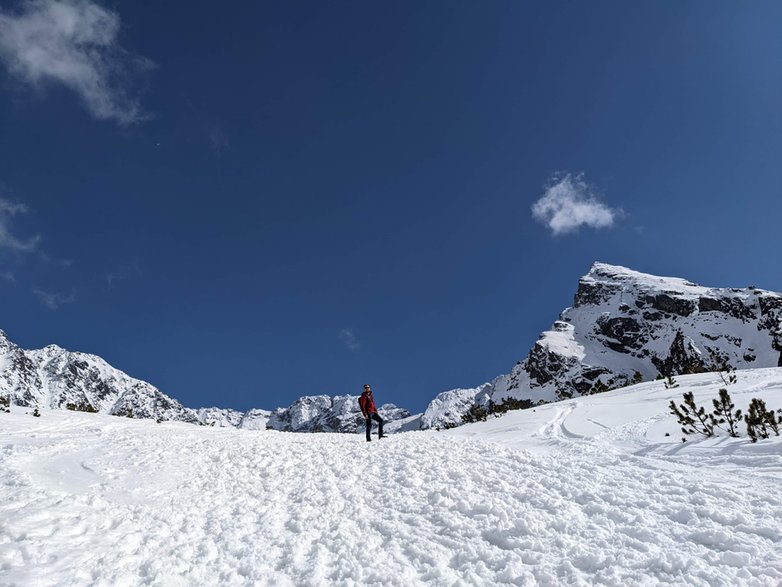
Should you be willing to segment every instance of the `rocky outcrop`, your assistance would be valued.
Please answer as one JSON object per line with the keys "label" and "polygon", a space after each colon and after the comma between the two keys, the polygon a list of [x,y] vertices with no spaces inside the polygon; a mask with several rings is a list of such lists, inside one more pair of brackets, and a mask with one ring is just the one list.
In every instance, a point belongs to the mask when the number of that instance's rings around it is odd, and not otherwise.
{"label": "rocky outcrop", "polygon": [[709,365],[709,361],[704,359],[701,351],[691,338],[683,336],[682,331],[677,331],[676,335],[670,348],[668,356],[663,359],[657,356],[652,356],[651,360],[661,375],[666,377],[678,374],[689,374],[700,373],[708,370]]}

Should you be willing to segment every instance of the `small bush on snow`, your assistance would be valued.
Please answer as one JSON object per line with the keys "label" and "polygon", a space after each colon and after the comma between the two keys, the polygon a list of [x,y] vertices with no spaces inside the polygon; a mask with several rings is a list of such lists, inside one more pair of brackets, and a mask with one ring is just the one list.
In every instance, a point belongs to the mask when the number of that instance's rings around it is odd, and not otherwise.
{"label": "small bush on snow", "polygon": [[713,415],[707,415],[704,407],[696,405],[692,391],[683,393],[684,402],[678,406],[672,399],[669,405],[670,412],[677,417],[678,421],[682,427],[681,429],[684,434],[702,434],[707,437],[714,436],[714,419]]}
{"label": "small bush on snow", "polygon": [[764,401],[757,398],[753,398],[750,403],[748,413],[746,419],[747,427],[747,431],[753,443],[760,439],[768,439],[770,435],[771,430],[779,437],[779,428],[782,421],[778,419],[774,411],[767,409]]}
{"label": "small bush on snow", "polygon": [[737,427],[738,423],[742,421],[743,417],[741,410],[734,410],[735,406],[726,388],[719,389],[719,398],[712,400],[715,408],[712,416],[716,425],[722,427],[723,424],[727,424],[727,431],[731,437],[739,437]]}

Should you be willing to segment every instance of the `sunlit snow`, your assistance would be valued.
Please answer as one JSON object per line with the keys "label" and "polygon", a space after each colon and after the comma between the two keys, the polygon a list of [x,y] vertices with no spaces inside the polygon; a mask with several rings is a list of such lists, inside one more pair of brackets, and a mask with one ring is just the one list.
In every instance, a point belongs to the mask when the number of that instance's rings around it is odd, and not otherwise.
{"label": "sunlit snow", "polygon": [[[781,585],[782,574],[782,440],[776,437],[753,444],[745,437],[690,438],[685,444],[666,404],[691,389],[700,403],[710,402],[722,384],[715,373],[677,377],[681,387],[668,390],[658,381],[521,411],[451,430],[399,433],[368,443],[354,434],[299,434],[212,427],[47,410],[35,419],[28,408],[12,407],[12,414],[0,414],[0,584],[7,585],[482,585]],[[744,410],[752,397],[764,398],[770,408],[782,408],[782,368],[738,372],[738,383],[729,387],[736,405]]]}

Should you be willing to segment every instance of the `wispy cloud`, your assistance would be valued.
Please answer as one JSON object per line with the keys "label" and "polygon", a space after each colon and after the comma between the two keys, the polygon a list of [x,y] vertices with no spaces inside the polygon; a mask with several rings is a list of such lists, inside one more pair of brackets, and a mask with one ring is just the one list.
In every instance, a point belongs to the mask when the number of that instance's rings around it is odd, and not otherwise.
{"label": "wispy cloud", "polygon": [[12,233],[12,226],[13,218],[18,214],[24,214],[28,212],[28,208],[24,204],[11,202],[3,198],[0,198],[0,250],[4,249],[21,253],[29,253],[37,250],[41,237],[37,235],[23,240]]}
{"label": "wispy cloud", "polygon": [[133,261],[132,263],[121,265],[114,271],[105,274],[108,289],[111,290],[114,285],[119,281],[122,281],[133,278],[132,277],[141,275],[141,270],[137,261]]}
{"label": "wispy cloud", "polygon": [[208,129],[208,137],[213,150],[219,154],[231,145],[227,136],[219,126],[212,124]]}
{"label": "wispy cloud", "polygon": [[338,335],[339,339],[352,351],[359,350],[362,346],[360,341],[356,337],[352,330],[345,328],[340,331]]}
{"label": "wispy cloud", "polygon": [[599,201],[595,195],[592,187],[584,181],[582,174],[576,175],[565,173],[555,175],[545,187],[545,191],[541,198],[534,203],[532,207],[533,217],[548,227],[554,236],[577,231],[582,225],[597,229],[611,227],[622,212],[618,209],[614,209]]}
{"label": "wispy cloud", "polygon": [[37,89],[47,83],[61,84],[75,92],[95,118],[113,120],[123,125],[134,123],[146,118],[140,105],[131,94],[129,86],[132,77],[151,68],[153,64],[150,60],[132,54],[120,47],[117,39],[120,26],[119,14],[88,0],[24,0],[15,12],[0,11],[0,59],[4,62],[12,76]]}
{"label": "wispy cloud", "polygon": [[15,283],[16,282],[16,278],[14,274],[10,272],[0,272],[0,280],[8,282]]}
{"label": "wispy cloud", "polygon": [[42,304],[52,310],[58,309],[61,305],[75,302],[75,294],[65,294],[58,292],[47,292],[35,287],[32,292],[38,297]]}

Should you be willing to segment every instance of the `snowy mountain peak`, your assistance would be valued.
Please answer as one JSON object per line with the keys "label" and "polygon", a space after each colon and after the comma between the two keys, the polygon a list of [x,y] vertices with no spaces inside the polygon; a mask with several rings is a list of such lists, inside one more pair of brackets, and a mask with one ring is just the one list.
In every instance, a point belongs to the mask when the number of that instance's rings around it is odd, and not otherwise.
{"label": "snowy mountain peak", "polygon": [[61,354],[67,352],[66,349],[55,344],[50,344],[41,349],[44,354],[49,355],[56,355]]}
{"label": "snowy mountain peak", "polygon": [[197,415],[150,384],[131,377],[110,365],[99,356],[78,352],[73,352],[53,344],[37,350],[22,350],[4,335],[0,339],[0,394],[9,396],[13,404],[33,407],[65,408],[81,411],[94,411],[131,417],[198,422]]}
{"label": "snowy mountain peak", "polygon": [[586,283],[596,283],[606,286],[613,284],[624,286],[634,286],[640,288],[659,289],[687,293],[701,293],[707,289],[682,278],[657,276],[636,271],[625,267],[595,261],[587,274],[582,277],[580,281]]}
{"label": "snowy mountain peak", "polygon": [[724,360],[737,369],[782,366],[782,294],[754,288],[708,288],[681,278],[656,276],[597,261],[579,281],[573,307],[565,309],[549,330],[542,333],[524,360],[517,363],[509,374],[500,376],[490,383],[490,389],[455,390],[441,394],[431,404],[422,418],[422,425],[432,422],[438,426],[459,425],[463,414],[473,405],[500,404],[509,399],[540,403],[600,392],[656,377],[714,370]]}

